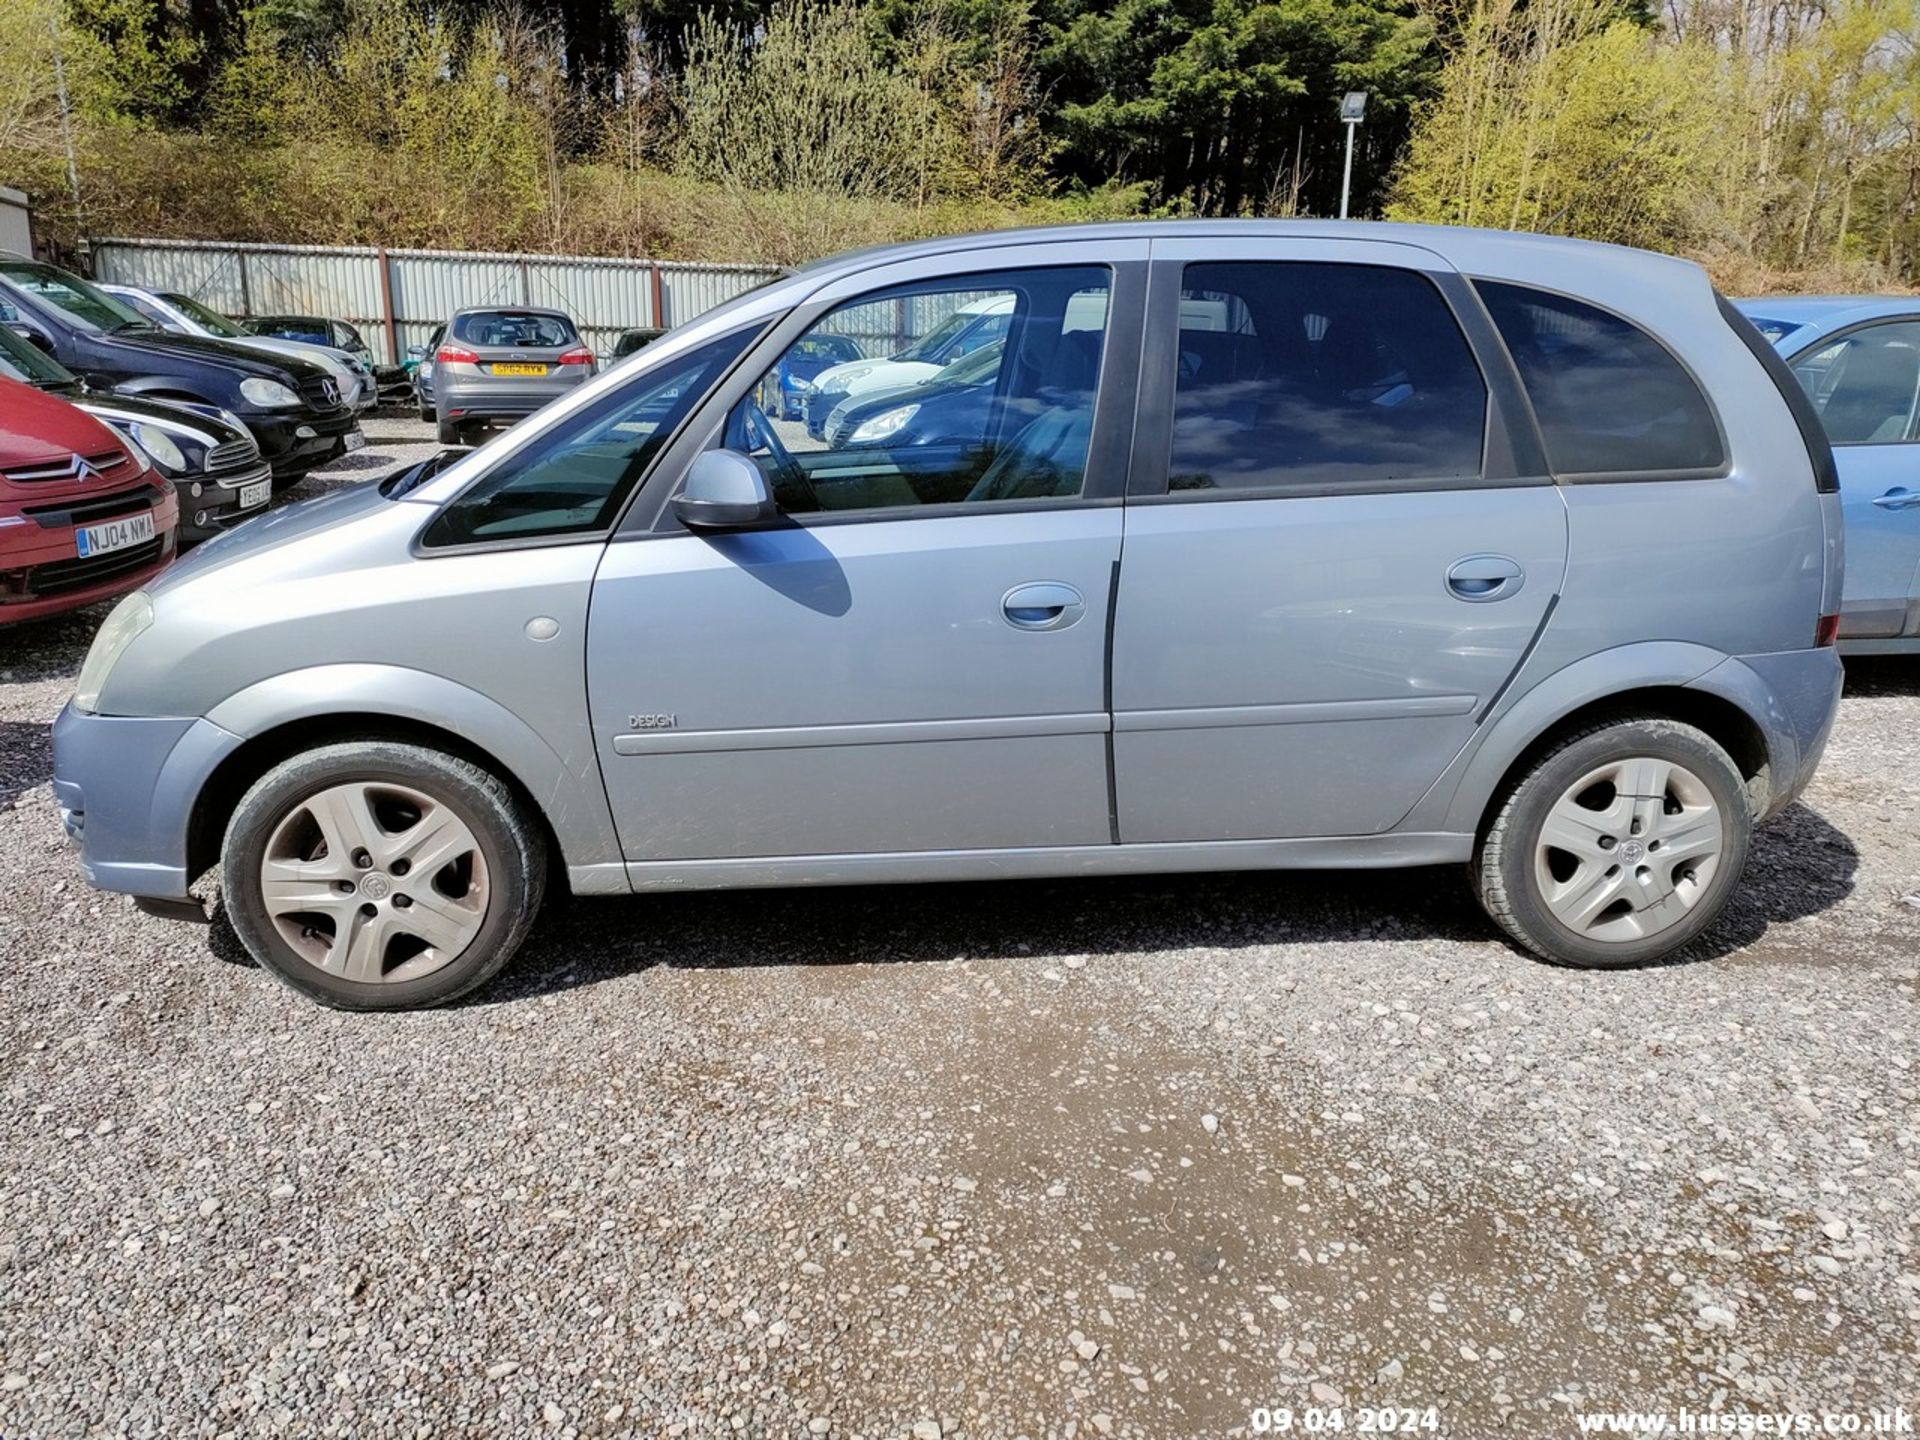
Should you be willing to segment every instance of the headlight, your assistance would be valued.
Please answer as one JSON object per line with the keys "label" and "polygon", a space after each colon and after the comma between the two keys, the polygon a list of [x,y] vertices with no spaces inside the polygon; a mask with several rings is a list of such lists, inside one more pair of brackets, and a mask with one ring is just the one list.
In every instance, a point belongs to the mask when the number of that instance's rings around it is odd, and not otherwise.
{"label": "headlight", "polygon": [[787,375],[786,380],[787,388],[797,393],[802,394],[809,392],[812,388],[811,382],[804,378],[792,375]]}
{"label": "headlight", "polygon": [[120,601],[97,632],[81,668],[72,702],[77,709],[90,714],[97,711],[100,692],[114,666],[131,643],[153,623],[153,613],[149,597],[142,591],[136,591]]}
{"label": "headlight", "polygon": [[165,469],[177,472],[187,469],[186,457],[173,439],[155,426],[137,423],[132,426],[133,436],[142,448]]}
{"label": "headlight", "polygon": [[240,388],[241,396],[251,404],[263,408],[287,408],[300,406],[303,402],[294,391],[276,381],[260,377],[251,377],[242,381]]}
{"label": "headlight", "polygon": [[859,425],[846,439],[849,444],[871,443],[894,435],[910,421],[920,408],[918,404],[910,404],[887,411]]}

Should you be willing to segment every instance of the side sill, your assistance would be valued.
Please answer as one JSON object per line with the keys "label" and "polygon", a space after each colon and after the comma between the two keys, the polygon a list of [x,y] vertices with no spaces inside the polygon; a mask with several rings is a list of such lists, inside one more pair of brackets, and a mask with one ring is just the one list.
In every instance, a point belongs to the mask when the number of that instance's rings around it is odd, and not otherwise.
{"label": "side sill", "polygon": [[629,862],[624,869],[634,892],[691,889],[765,888],[1275,869],[1370,869],[1465,863],[1472,857],[1473,836],[1454,832],[1416,832],[1354,837],[888,853]]}
{"label": "side sill", "polygon": [[567,866],[567,878],[572,893],[577,896],[625,895],[632,892],[626,866],[619,861]]}

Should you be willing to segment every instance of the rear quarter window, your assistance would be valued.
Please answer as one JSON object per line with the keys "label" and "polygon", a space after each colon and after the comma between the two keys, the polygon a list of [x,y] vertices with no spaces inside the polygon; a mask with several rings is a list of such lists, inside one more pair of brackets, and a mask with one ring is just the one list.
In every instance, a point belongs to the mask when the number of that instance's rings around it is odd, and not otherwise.
{"label": "rear quarter window", "polygon": [[1625,318],[1570,297],[1508,283],[1481,281],[1476,286],[1514,360],[1538,420],[1550,467],[1556,475],[1713,474],[1725,469],[1725,449],[1711,405],[1695,380],[1663,344]]}

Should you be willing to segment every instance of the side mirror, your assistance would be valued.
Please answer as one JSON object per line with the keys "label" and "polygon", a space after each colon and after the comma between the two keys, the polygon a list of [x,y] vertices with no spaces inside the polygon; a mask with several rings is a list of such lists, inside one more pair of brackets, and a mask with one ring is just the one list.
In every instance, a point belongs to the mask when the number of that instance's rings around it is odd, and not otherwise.
{"label": "side mirror", "polygon": [[676,517],[691,530],[724,530],[749,528],[775,520],[780,514],[764,475],[750,459],[733,450],[717,449],[704,452],[694,460],[683,489],[671,502]]}
{"label": "side mirror", "polygon": [[42,351],[50,355],[54,353],[54,345],[51,337],[36,328],[26,327],[25,334],[27,339]]}
{"label": "side mirror", "polygon": [[428,354],[427,346],[422,345],[412,345],[407,348],[406,355],[415,360],[424,360]]}

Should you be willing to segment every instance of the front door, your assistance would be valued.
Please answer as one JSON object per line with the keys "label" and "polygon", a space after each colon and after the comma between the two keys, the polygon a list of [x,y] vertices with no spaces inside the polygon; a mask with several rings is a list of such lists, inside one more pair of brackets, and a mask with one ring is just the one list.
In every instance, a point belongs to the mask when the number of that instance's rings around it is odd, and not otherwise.
{"label": "front door", "polygon": [[[1102,441],[1116,407],[1100,394],[1116,268],[1076,262],[905,284],[842,302],[729,382],[719,440],[760,465],[784,511],[778,524],[738,533],[686,533],[665,509],[653,534],[610,545],[596,580],[587,647],[593,725],[625,855],[636,863],[1110,844],[1107,776],[1106,628],[1121,539],[1125,437]],[[810,338],[845,337],[871,357],[898,353],[962,306],[1000,297],[1012,302],[1015,317],[996,358],[880,396],[864,394],[819,435],[778,403],[782,355]]]}
{"label": "front door", "polygon": [[1817,343],[1794,358],[1793,368],[1821,415],[1834,450],[1841,483],[1845,536],[1845,567],[1841,635],[1845,639],[1890,638],[1912,631],[1920,615],[1913,603],[1920,593],[1920,401],[1920,321],[1894,321],[1867,325]]}
{"label": "front door", "polygon": [[1402,818],[1458,752],[1545,620],[1565,562],[1567,525],[1558,491],[1542,477],[1500,473],[1506,448],[1489,460],[1489,387],[1433,274],[1443,262],[1410,246],[1248,241],[1236,256],[1156,242],[1147,355],[1142,410],[1170,416],[1157,437],[1141,431],[1113,641],[1114,760],[1119,833],[1124,844],[1378,834]]}

